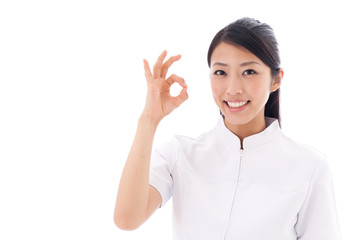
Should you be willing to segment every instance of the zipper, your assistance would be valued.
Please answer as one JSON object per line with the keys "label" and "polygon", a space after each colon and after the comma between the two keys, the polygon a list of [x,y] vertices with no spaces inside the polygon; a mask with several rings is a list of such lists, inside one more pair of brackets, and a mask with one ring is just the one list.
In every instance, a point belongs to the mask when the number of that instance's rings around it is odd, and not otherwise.
{"label": "zipper", "polygon": [[242,158],[244,151],[244,149],[242,148],[240,148],[239,166],[238,169],[237,180],[232,202],[230,212],[226,229],[224,237],[224,240],[228,239],[227,238],[228,233],[232,217],[233,213],[233,209],[235,204],[235,199],[237,194],[239,182],[240,176],[241,167],[242,163]]}

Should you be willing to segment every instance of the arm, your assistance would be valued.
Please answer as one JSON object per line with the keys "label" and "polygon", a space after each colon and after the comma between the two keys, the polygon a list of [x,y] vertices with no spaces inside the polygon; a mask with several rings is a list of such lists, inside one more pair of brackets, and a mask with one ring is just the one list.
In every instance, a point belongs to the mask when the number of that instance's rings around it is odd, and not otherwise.
{"label": "arm", "polygon": [[[153,69],[153,75],[151,72],[148,63],[144,59],[145,77],[146,75],[148,89],[145,107],[141,116],[138,121],[137,131],[125,165],[122,174],[118,190],[114,215],[114,222],[120,228],[126,230],[132,230],[137,228],[148,219],[151,215],[161,204],[161,196],[159,192],[149,184],[150,161],[154,137],[158,125],[163,117],[167,115],[187,99],[187,88],[183,79],[175,75],[173,75],[166,79],[166,74],[169,67],[176,61],[180,59],[180,55],[172,57],[164,63],[163,62],[166,56],[165,50],[159,57]],[[170,94],[170,87],[174,82],[178,82],[183,88],[179,96],[173,98]]]}

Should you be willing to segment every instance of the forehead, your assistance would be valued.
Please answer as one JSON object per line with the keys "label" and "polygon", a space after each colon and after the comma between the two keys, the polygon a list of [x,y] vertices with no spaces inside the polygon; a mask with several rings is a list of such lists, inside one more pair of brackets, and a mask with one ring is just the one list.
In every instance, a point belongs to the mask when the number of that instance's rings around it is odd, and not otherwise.
{"label": "forehead", "polygon": [[242,62],[253,61],[257,62],[262,65],[264,65],[262,61],[252,53],[250,51],[243,47],[230,44],[229,43],[221,42],[214,50],[211,57],[211,65],[215,62],[220,62],[228,64],[232,63],[241,64]]}

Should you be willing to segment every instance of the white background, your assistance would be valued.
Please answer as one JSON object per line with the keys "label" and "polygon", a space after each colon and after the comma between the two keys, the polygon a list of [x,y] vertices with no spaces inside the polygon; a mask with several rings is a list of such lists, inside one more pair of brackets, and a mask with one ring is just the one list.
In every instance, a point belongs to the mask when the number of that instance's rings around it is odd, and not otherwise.
{"label": "white background", "polygon": [[194,1],[88,1],[73,0],[51,1],[0,1],[0,239],[171,239],[171,201],[149,219],[145,224],[135,231],[127,232],[117,229],[113,222],[113,212],[118,183],[135,131],[138,117],[144,105],[146,87],[141,60],[146,57],[152,65],[162,50],[167,49],[170,55],[182,54],[182,59],[174,65],[171,71],[185,78],[188,85],[189,99],[160,124],[155,140],[155,147],[166,141],[175,133],[194,137],[216,125],[219,114],[211,95],[206,59],[208,47],[214,35],[228,23],[245,16],[253,17],[273,26],[278,39],[285,76],[283,80],[281,100],[283,131],[296,140],[310,145],[327,155],[331,167],[341,228],[344,239],[353,239],[358,236],[359,196],[359,107],[359,30],[360,17],[354,1]]}

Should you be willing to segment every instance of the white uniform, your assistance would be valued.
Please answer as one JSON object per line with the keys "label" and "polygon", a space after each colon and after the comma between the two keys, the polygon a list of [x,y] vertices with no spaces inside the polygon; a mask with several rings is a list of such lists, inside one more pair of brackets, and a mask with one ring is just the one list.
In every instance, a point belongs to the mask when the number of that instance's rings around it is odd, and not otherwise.
{"label": "white uniform", "polygon": [[173,236],[174,240],[330,240],[336,240],[341,239],[333,188],[331,173],[326,159],[316,151],[295,142],[283,134],[276,119],[266,118],[267,128],[261,132],[244,139],[242,151],[239,138],[227,129],[221,116],[218,124],[214,129],[194,139],[182,136],[176,136],[169,142],[153,152],[151,161],[150,178],[150,184],[158,190],[162,197],[162,207],[172,196],[173,202]]}

